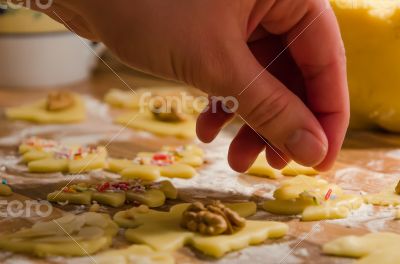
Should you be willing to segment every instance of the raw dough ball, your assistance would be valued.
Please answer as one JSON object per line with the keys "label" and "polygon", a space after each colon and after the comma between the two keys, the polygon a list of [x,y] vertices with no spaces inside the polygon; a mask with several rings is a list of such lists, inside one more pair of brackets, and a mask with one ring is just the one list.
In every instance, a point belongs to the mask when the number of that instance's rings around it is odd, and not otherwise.
{"label": "raw dough ball", "polygon": [[386,1],[370,0],[331,0],[332,5],[339,23],[346,50],[349,86],[351,102],[351,128],[362,129],[378,126],[387,130],[396,132],[400,132],[400,106],[398,102],[400,95],[400,91],[397,87],[400,80],[400,68],[396,66],[400,60],[400,41],[398,30],[400,23],[399,0]]}
{"label": "raw dough ball", "polygon": [[357,258],[362,258],[354,263],[359,264],[374,264],[378,263],[383,264],[392,264],[397,263],[400,258],[400,253],[398,245],[400,239],[400,235],[393,233],[372,233],[362,236],[350,236],[342,237],[328,243],[323,246],[323,252],[327,254],[346,257]]}
{"label": "raw dough ball", "polygon": [[37,222],[31,228],[23,229],[14,233],[0,236],[0,248],[11,252],[33,254],[41,257],[62,255],[63,256],[85,256],[109,247],[112,242],[112,237],[117,234],[118,228],[108,215],[89,212],[77,216],[69,214],[57,219],[47,222]]}
{"label": "raw dough ball", "polygon": [[271,200],[265,201],[263,206],[265,210],[271,213],[287,215],[302,214],[302,221],[313,221],[325,219],[329,219],[346,218],[350,211],[350,210],[357,209],[362,205],[362,198],[356,195],[344,194],[341,188],[337,185],[331,184],[324,180],[306,176],[297,176],[297,177],[282,182],[280,187],[274,192],[274,196],[275,200]]}
{"label": "raw dough ball", "polygon": [[82,121],[86,118],[86,110],[82,99],[78,94],[73,94],[74,101],[73,105],[69,107],[62,110],[56,111],[52,111],[47,109],[47,100],[45,99],[27,105],[16,107],[7,108],[5,111],[7,118],[14,120],[22,120],[34,122],[39,123],[74,123]]}
{"label": "raw dough ball", "polygon": [[280,178],[282,175],[287,176],[296,176],[301,175],[314,176],[319,174],[315,169],[308,167],[303,166],[293,161],[290,162],[280,171],[273,168],[269,165],[266,159],[265,153],[263,153],[258,156],[256,160],[246,173],[251,175],[270,178],[275,179]]}
{"label": "raw dough ball", "polygon": [[[228,252],[234,250],[238,250],[253,244],[258,244],[263,242],[268,238],[278,238],[284,236],[289,228],[286,224],[276,222],[260,221],[246,221],[246,226],[241,230],[236,233],[230,235],[208,236],[204,236],[196,233],[190,232],[180,227],[180,223],[182,214],[190,204],[179,204],[171,208],[170,212],[163,212],[151,210],[144,210],[132,209],[120,212],[114,216],[114,220],[120,225],[124,227],[138,227],[133,229],[128,229],[125,234],[126,238],[132,242],[148,245],[156,250],[167,251],[175,250],[185,245],[190,245],[203,252],[204,254],[216,257],[221,257]],[[231,205],[232,210],[239,209],[237,213],[250,213],[253,211],[248,209],[255,206],[244,203],[239,205]],[[243,211],[240,207],[244,207]],[[241,215],[244,217],[249,215]]]}

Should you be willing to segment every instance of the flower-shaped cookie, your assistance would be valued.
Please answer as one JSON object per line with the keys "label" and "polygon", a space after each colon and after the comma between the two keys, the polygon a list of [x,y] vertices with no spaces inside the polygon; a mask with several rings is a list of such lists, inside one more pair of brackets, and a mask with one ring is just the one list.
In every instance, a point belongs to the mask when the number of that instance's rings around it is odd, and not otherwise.
{"label": "flower-shaped cookie", "polygon": [[22,162],[28,165],[29,172],[40,172],[44,173],[51,172],[65,172],[77,174],[93,170],[105,168],[106,164],[107,151],[106,151],[105,147],[89,146],[74,146],[66,145],[56,141],[34,137],[32,137],[23,141],[19,148],[19,151],[22,156]]}
{"label": "flower-shaped cookie", "polygon": [[196,146],[192,145],[186,145],[188,146],[172,147],[165,147],[160,151],[155,153],[147,152],[138,153],[138,155],[133,160],[119,159],[109,159],[108,164],[108,169],[113,172],[121,174],[125,178],[139,178],[144,180],[153,181],[162,176],[173,178],[173,177],[184,178],[192,178],[196,173],[195,167],[201,166],[204,162],[204,155],[203,150]]}
{"label": "flower-shaped cookie", "polygon": [[89,205],[94,201],[100,204],[116,207],[120,207],[128,202],[145,205],[149,207],[158,207],[163,205],[166,199],[177,199],[177,190],[170,181],[150,182],[144,182],[140,180],[130,180],[132,181],[116,182],[104,182],[97,184],[80,183],[69,186],[62,189],[48,194],[47,199],[52,202],[68,203],[84,205]]}
{"label": "flower-shaped cookie", "polygon": [[[170,251],[178,249],[186,245],[190,245],[207,255],[215,257],[221,257],[229,251],[242,249],[250,245],[262,243],[269,238],[279,238],[285,235],[288,229],[287,225],[283,223],[266,221],[257,221],[247,220],[244,227],[240,230],[232,234],[225,234],[213,236],[202,235],[188,230],[181,227],[182,215],[190,204],[178,204],[171,208],[169,212],[162,212],[144,208],[135,208],[125,211],[118,212],[113,219],[122,227],[131,228],[126,231],[125,236],[128,240],[134,243],[145,244],[156,250],[165,251]],[[234,204],[233,207],[227,206],[238,212],[243,218],[255,213],[256,207],[254,203],[242,203],[240,204]]]}
{"label": "flower-shaped cookie", "polygon": [[0,248],[11,252],[33,254],[41,257],[62,255],[65,256],[85,256],[107,248],[112,244],[112,238],[118,233],[118,227],[111,219],[109,215],[90,212],[79,215],[68,214],[58,219],[52,220],[48,222],[37,222],[30,228],[25,228],[10,234],[3,234],[0,238]]}
{"label": "flower-shaped cookie", "polygon": [[4,111],[8,119],[15,120],[22,120],[40,123],[75,123],[84,120],[86,116],[86,111],[84,103],[82,99],[79,95],[67,92],[54,92],[49,94],[47,99],[43,99],[33,103],[21,106],[8,108]]}
{"label": "flower-shaped cookie", "polygon": [[276,214],[291,215],[298,214],[302,214],[302,221],[312,221],[326,219],[346,218],[350,211],[350,210],[359,208],[362,204],[362,199],[359,195],[345,194],[340,187],[334,184],[331,184],[324,180],[302,175],[289,180],[283,181],[278,189],[275,190],[274,195],[275,200],[269,200],[264,202],[264,209],[269,212]]}

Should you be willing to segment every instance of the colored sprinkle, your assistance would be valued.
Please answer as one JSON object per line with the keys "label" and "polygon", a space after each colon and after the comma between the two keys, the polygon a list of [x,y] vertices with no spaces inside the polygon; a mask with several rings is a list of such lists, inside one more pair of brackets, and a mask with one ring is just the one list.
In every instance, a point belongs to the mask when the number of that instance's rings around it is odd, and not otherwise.
{"label": "colored sprinkle", "polygon": [[325,200],[329,200],[332,193],[332,189],[329,189],[325,196]]}

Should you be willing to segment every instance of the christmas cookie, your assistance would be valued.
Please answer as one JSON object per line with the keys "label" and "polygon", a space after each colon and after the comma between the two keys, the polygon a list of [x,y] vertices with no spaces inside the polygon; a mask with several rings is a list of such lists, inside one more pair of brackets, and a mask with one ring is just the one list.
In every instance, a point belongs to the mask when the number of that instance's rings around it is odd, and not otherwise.
{"label": "christmas cookie", "polygon": [[149,111],[145,111],[143,112],[138,112],[126,113],[119,116],[115,120],[115,122],[128,127],[138,130],[146,131],[157,135],[164,136],[168,136],[186,139],[190,139],[195,138],[196,134],[195,129],[196,125],[196,121],[195,117],[189,116],[185,119],[180,119],[177,121],[166,121],[166,119],[161,119],[156,115]]}
{"label": "christmas cookie", "polygon": [[[200,97],[196,98],[182,91],[173,89],[160,89],[158,90],[139,90],[137,93],[112,90],[106,97],[106,101],[117,106],[132,109],[130,113],[126,113],[116,118],[116,122],[129,127],[139,130],[147,131],[162,136],[172,136],[180,138],[195,138],[195,121],[197,116],[204,108],[208,102],[207,98]],[[202,98],[206,100],[199,100]]]}
{"label": "christmas cookie", "polygon": [[108,169],[113,172],[118,173],[125,178],[137,178],[149,181],[153,181],[157,179],[161,176],[173,178],[173,177],[184,178],[192,178],[196,173],[195,167],[201,166],[204,162],[204,152],[199,148],[192,145],[186,145],[188,146],[174,147],[165,147],[160,151],[155,153],[145,152],[139,153],[133,160],[109,159],[108,164]]}
{"label": "christmas cookie", "polygon": [[[241,215],[226,206],[219,204],[205,205],[196,203],[194,204],[180,204],[175,206],[168,212],[162,212],[144,208],[136,208],[120,212],[115,215],[114,219],[120,226],[127,227],[137,227],[126,230],[125,237],[132,242],[147,245],[158,251],[169,251],[178,249],[185,245],[190,245],[207,255],[215,257],[221,257],[228,252],[234,250],[238,250],[253,244],[258,244],[263,242],[269,238],[278,238],[284,236],[289,228],[286,224],[276,222],[254,221],[247,220],[241,218],[249,215]],[[240,204],[235,207],[240,209]],[[243,205],[248,206],[245,202]]]}
{"label": "christmas cookie", "polygon": [[100,146],[74,146],[62,144],[60,142],[34,137],[32,137],[25,140],[19,147],[19,151],[22,156],[22,161],[26,163],[30,172],[39,172],[43,173],[52,172],[64,172],[76,174],[98,169],[103,169],[106,165],[107,152],[105,148]]}
{"label": "christmas cookie", "polygon": [[101,204],[113,207],[120,207],[126,203],[126,201],[142,204],[152,207],[158,207],[163,205],[166,199],[177,199],[177,189],[168,181],[164,181],[151,183],[138,180],[132,180],[134,181],[118,182],[108,182],[92,185],[81,183],[69,186],[57,191],[48,194],[47,199],[52,202],[68,203],[84,205],[89,205],[94,201]]}
{"label": "christmas cookie", "polygon": [[122,108],[134,110],[138,110],[151,109],[158,104],[165,102],[165,105],[179,102],[184,113],[195,115],[201,112],[207,104],[206,100],[201,100],[203,97],[196,97],[185,91],[183,87],[160,87],[158,88],[153,88],[149,89],[143,88],[134,91],[125,91],[117,89],[112,89],[105,95],[104,100],[112,106]]}
{"label": "christmas cookie", "polygon": [[329,219],[346,218],[350,211],[351,210],[359,208],[362,204],[362,198],[356,195],[344,194],[341,188],[335,184],[331,184],[324,180],[306,176],[297,176],[297,177],[282,182],[281,186],[274,192],[274,200],[265,201],[263,206],[266,211],[276,214],[291,215],[302,214],[302,221],[313,221],[325,219]]}
{"label": "christmas cookie", "polygon": [[79,95],[67,92],[50,92],[47,98],[27,105],[16,107],[12,107],[5,110],[6,117],[12,120],[22,120],[40,123],[75,123],[84,120],[86,116],[86,112],[83,100]]}
{"label": "christmas cookie", "polygon": [[42,257],[51,256],[84,256],[95,253],[101,250],[108,248],[112,242],[112,238],[118,233],[118,226],[112,221],[108,215],[90,212],[79,215],[68,214],[58,219],[47,222],[37,222],[30,228],[25,228],[10,234],[3,234],[0,239],[0,247],[1,249],[18,253],[24,253],[31,254]]}

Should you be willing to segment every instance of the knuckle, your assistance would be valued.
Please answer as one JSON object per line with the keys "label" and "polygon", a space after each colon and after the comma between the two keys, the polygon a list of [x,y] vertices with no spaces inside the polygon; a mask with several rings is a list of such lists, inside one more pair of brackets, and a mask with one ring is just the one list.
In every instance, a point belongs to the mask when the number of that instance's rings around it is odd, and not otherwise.
{"label": "knuckle", "polygon": [[245,117],[248,122],[253,125],[256,130],[258,130],[270,125],[279,119],[289,106],[289,102],[287,93],[283,91],[276,90],[267,97],[263,98],[257,103],[255,105],[251,110]]}

